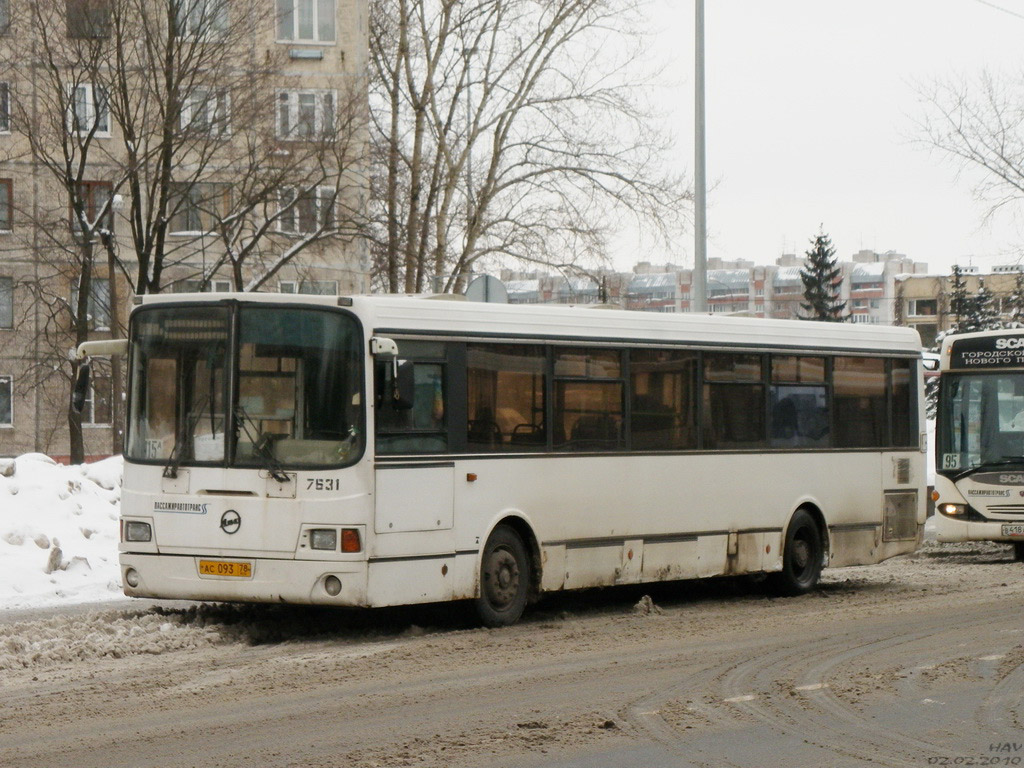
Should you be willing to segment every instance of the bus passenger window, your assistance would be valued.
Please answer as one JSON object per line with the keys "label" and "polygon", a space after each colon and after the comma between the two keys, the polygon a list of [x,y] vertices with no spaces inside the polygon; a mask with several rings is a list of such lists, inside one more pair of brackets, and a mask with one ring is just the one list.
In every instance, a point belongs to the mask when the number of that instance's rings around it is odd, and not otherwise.
{"label": "bus passenger window", "polygon": [[635,450],[682,450],[697,448],[697,386],[698,356],[696,352],[639,349],[630,352],[631,398],[631,447]]}
{"label": "bus passenger window", "polygon": [[891,363],[892,407],[892,445],[898,447],[916,447],[919,440],[914,390],[911,386],[915,362],[908,360],[894,359]]}
{"label": "bus passenger window", "polygon": [[624,420],[623,405],[625,381],[621,380],[621,354],[618,350],[569,348],[555,351],[554,422],[553,446],[557,449],[576,451],[604,451],[621,449],[624,443],[623,426]]}
{"label": "bus passenger window", "polygon": [[539,346],[500,344],[468,344],[467,349],[467,448],[472,451],[519,451],[544,449],[546,445],[545,404],[545,376],[546,358],[545,347]]}
{"label": "bus passenger window", "polygon": [[829,421],[825,380],[825,360],[821,357],[773,355],[771,359],[770,420],[769,426],[771,446],[776,448],[829,447]]}
{"label": "bus passenger window", "polygon": [[885,360],[878,358],[836,357],[833,364],[833,390],[835,447],[884,447],[887,421]]}
{"label": "bus passenger window", "polygon": [[764,388],[762,373],[762,356],[755,354],[705,353],[704,358],[704,383],[703,393],[705,430],[704,442],[707,449],[754,448],[766,445]]}

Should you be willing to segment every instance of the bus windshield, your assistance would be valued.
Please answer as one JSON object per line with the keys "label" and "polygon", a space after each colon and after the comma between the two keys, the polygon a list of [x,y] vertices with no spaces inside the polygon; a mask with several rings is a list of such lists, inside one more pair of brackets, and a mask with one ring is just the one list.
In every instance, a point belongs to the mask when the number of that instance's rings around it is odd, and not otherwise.
{"label": "bus windshield", "polygon": [[285,468],[341,466],[355,461],[362,452],[362,364],[358,325],[352,317],[326,309],[235,304],[152,307],[138,311],[131,328],[131,385],[126,459],[165,463],[169,468],[188,464],[263,468],[274,474]]}
{"label": "bus windshield", "polygon": [[937,471],[954,475],[982,467],[1024,465],[1024,372],[1000,372],[979,374],[943,374],[941,406],[937,432],[938,455]]}

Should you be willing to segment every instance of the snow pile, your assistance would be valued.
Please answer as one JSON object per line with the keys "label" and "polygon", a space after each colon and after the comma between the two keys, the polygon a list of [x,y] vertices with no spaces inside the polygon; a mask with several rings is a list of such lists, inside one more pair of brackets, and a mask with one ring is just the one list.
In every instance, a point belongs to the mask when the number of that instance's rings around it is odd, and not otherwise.
{"label": "snow pile", "polygon": [[122,458],[115,457],[87,465],[64,466],[41,454],[26,454],[14,459],[0,459],[0,609],[38,607],[71,602],[89,602],[121,597],[117,547]]}

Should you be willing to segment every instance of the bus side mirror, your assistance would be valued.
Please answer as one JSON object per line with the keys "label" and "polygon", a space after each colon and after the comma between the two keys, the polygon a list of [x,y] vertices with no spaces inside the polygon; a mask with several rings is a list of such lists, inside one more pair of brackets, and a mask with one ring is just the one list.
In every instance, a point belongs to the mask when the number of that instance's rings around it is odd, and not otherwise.
{"label": "bus side mirror", "polygon": [[938,371],[940,367],[940,360],[936,358],[925,357],[922,360],[924,370],[932,372],[934,371]]}
{"label": "bus side mirror", "polygon": [[81,414],[87,398],[89,390],[91,365],[87,358],[79,367],[72,394],[71,407],[76,414]]}
{"label": "bus side mirror", "polygon": [[387,382],[381,395],[389,401],[393,409],[400,410],[412,409],[415,392],[414,365],[411,361],[398,360],[398,346],[393,339],[382,337],[371,337],[370,342],[370,354],[382,365],[381,379]]}

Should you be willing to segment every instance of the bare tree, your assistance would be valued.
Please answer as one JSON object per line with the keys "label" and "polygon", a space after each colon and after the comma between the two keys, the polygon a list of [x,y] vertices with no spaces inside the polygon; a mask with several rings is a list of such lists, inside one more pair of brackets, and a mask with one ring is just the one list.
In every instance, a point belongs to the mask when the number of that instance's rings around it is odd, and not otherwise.
{"label": "bare tree", "polygon": [[666,143],[651,127],[651,112],[642,103],[643,86],[631,65],[641,41],[628,31],[634,28],[640,0],[373,0],[371,8],[371,110],[374,145],[375,265],[377,285],[389,291],[422,291],[430,278],[441,278],[440,289],[450,291],[461,285],[478,262],[514,259],[524,263],[568,267],[578,262],[602,257],[612,224],[625,213],[648,227],[676,227],[690,197],[680,180],[664,172]]}
{"label": "bare tree", "polygon": [[974,183],[974,192],[978,199],[988,206],[985,218],[990,218],[1002,212],[1018,218],[1023,212],[1021,205],[1024,200],[1024,77],[999,78],[986,71],[973,79],[966,78],[937,80],[917,88],[925,107],[917,123],[917,139],[954,162],[960,172],[968,172],[977,179]]}
{"label": "bare tree", "polygon": [[[160,292],[168,285],[168,273],[188,270],[202,285],[226,267],[237,290],[256,290],[285,265],[316,244],[325,249],[361,234],[367,147],[365,82],[359,77],[321,76],[316,88],[281,88],[286,53],[270,43],[277,6],[265,0],[31,0],[18,6],[0,54],[0,79],[12,83],[9,101],[13,137],[0,161],[8,168],[28,168],[38,190],[18,213],[28,235],[25,244],[47,268],[47,277],[35,290],[43,308],[44,353],[36,366],[41,376],[64,378],[66,395],[80,365],[67,352],[90,336],[90,300],[95,304],[94,272],[104,272],[111,334],[120,334],[117,279],[122,278],[136,294]],[[84,458],[81,424],[67,397],[72,461]],[[128,227],[115,235],[114,220]]]}

